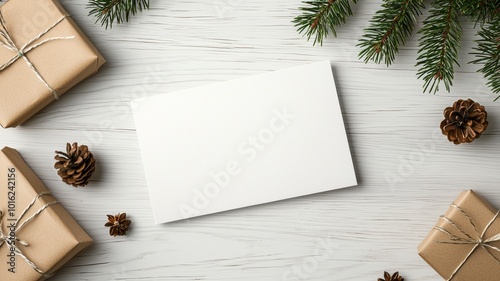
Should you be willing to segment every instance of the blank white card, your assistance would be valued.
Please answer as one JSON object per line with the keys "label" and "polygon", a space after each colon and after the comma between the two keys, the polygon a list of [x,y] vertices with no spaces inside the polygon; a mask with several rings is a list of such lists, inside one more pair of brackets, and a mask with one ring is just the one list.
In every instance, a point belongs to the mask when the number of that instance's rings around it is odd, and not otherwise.
{"label": "blank white card", "polygon": [[168,93],[133,102],[134,113],[150,196],[156,223],[164,223],[290,198],[352,186],[357,183],[330,62],[324,61],[316,63],[186,90]]}

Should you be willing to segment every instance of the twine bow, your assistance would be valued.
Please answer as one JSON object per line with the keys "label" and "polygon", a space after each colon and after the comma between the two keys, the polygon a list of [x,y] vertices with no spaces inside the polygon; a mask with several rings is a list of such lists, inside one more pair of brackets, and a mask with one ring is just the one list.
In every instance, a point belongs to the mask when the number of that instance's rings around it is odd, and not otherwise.
{"label": "twine bow", "polygon": [[26,225],[32,221],[41,213],[46,209],[51,206],[60,203],[57,201],[53,201],[48,203],[43,206],[32,215],[20,224],[19,223],[26,213],[28,212],[38,199],[44,196],[49,196],[53,195],[49,192],[42,192],[36,196],[26,208],[17,219],[14,224],[15,228],[13,232],[14,236],[12,236],[12,232],[7,235],[4,234],[2,225],[3,221],[3,213],[0,209],[0,249],[5,243],[9,247],[14,249],[14,253],[19,256],[23,258],[30,267],[31,267],[37,272],[47,278],[51,276],[40,269],[25,255],[21,251],[17,244],[19,244],[25,247],[29,246],[28,242],[22,240],[17,237],[19,231]]}
{"label": "twine bow", "polygon": [[441,216],[444,220],[456,229],[461,233],[466,236],[466,238],[460,237],[441,227],[437,226],[433,228],[446,234],[450,237],[450,241],[436,241],[434,242],[446,244],[474,245],[472,249],[447,280],[447,281],[451,281],[462,267],[468,260],[472,255],[477,248],[483,248],[496,262],[500,264],[500,260],[491,253],[488,249],[495,251],[500,253],[500,248],[497,247],[490,244],[491,243],[500,241],[500,233],[493,236],[489,238],[484,238],[485,234],[492,224],[498,218],[500,214],[500,209],[486,226],[482,233],[479,232],[472,219],[465,211],[458,206],[454,204],[450,205],[457,209],[460,213],[466,217],[473,228],[478,238],[474,238],[468,234],[466,232],[450,219],[445,216]]}
{"label": "twine bow", "polygon": [[73,39],[75,36],[61,37],[52,37],[44,40],[36,44],[32,45],[32,44],[50,31],[67,17],[70,15],[64,15],[57,21],[47,29],[40,33],[30,40],[20,48],[18,48],[12,39],[6,26],[6,25],[2,14],[0,10],[0,24],[3,30],[0,30],[0,39],[0,45],[14,52],[16,55],[2,65],[0,65],[0,72],[6,69],[13,64],[18,60],[22,58],[26,62],[30,68],[34,73],[39,80],[49,89],[56,100],[60,97],[58,94],[45,80],[37,69],[32,63],[26,56],[26,54],[35,49],[49,42],[57,40],[64,40]]}

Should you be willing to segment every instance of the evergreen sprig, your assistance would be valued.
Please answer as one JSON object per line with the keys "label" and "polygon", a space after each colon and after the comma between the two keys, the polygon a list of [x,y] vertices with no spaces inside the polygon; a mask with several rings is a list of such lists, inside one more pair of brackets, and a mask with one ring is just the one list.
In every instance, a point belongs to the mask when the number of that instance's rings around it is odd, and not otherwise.
{"label": "evergreen sprig", "polygon": [[[484,65],[478,71],[484,74],[485,78],[488,80],[487,84],[496,95],[500,94],[500,17],[496,16],[493,21],[486,23],[478,33],[480,39],[476,40],[477,45],[474,49],[477,59],[471,62],[471,63]],[[499,99],[500,95],[495,99],[495,100]]]}
{"label": "evergreen sprig", "polygon": [[330,31],[335,37],[337,36],[336,27],[346,22],[347,18],[352,15],[351,2],[356,4],[358,0],[314,0],[310,1],[305,1],[301,2],[305,5],[299,8],[303,13],[295,18],[293,22],[300,33],[305,35],[309,41],[314,34],[314,40],[313,45],[319,42],[322,46],[323,39],[327,37]]}
{"label": "evergreen sprig", "polygon": [[486,22],[491,21],[495,12],[499,6],[500,2],[499,0],[468,0],[464,1],[461,7],[461,13],[469,18],[472,22],[478,23],[482,25]]}
{"label": "evergreen sprig", "polygon": [[90,0],[88,6],[91,9],[88,15],[92,15],[96,17],[96,23],[100,22],[102,26],[112,28],[114,22],[118,24],[129,21],[129,17],[138,13],[139,12],[149,8],[149,0]]}
{"label": "evergreen sprig", "polygon": [[434,93],[439,90],[439,85],[442,80],[447,91],[450,91],[450,87],[454,76],[454,65],[459,66],[458,59],[458,54],[460,46],[462,32],[462,28],[460,24],[460,14],[461,0],[434,0],[428,17],[424,22],[423,28],[419,31],[422,35],[420,41],[417,62],[416,66],[421,67],[417,73],[418,77],[424,79],[424,92],[428,91]]}
{"label": "evergreen sprig", "polygon": [[366,62],[372,61],[378,64],[384,61],[388,67],[395,59],[396,54],[399,52],[399,46],[406,44],[406,38],[412,34],[418,16],[422,13],[421,10],[425,8],[422,0],[384,0],[381,10],[377,11],[370,22],[370,26],[365,29],[365,33],[357,46],[363,48],[358,56]]}
{"label": "evergreen sprig", "polygon": [[[456,66],[459,66],[458,57],[461,44],[462,31],[461,20],[466,19],[473,22],[481,28],[478,34],[479,40],[475,41],[477,45],[472,53],[476,58],[471,63],[483,65],[478,71],[482,73],[488,81],[487,84],[495,94],[500,94],[500,0],[433,0],[428,16],[423,23],[423,27],[418,31],[421,35],[416,66],[418,67],[417,76],[424,81],[423,91],[433,93],[438,91],[442,83],[449,92],[452,85]],[[400,47],[404,45],[408,37],[412,35],[418,18],[424,8],[423,0],[382,0],[382,8],[375,13],[358,44],[361,49],[359,57],[366,62],[372,61],[378,64],[384,62],[387,66],[393,63]],[[294,21],[299,32],[307,35],[308,40],[315,36],[314,44],[321,41],[328,35],[329,29],[336,36],[335,28],[346,20],[348,16],[352,15],[348,0],[313,0],[305,2],[308,6],[301,8],[303,14],[296,17]],[[344,9],[333,10],[334,3],[342,4]]]}

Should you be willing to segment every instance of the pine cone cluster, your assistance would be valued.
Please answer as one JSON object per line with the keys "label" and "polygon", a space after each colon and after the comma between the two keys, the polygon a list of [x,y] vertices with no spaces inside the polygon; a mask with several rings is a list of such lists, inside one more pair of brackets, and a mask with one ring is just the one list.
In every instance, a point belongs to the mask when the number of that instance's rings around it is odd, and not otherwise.
{"label": "pine cone cluster", "polygon": [[445,118],[440,125],[442,133],[447,136],[448,140],[454,144],[471,143],[474,139],[479,138],[486,129],[488,125],[487,117],[487,113],[484,106],[482,106],[478,103],[470,99],[464,100],[460,99],[454,103],[452,107],[447,107],[444,111],[444,116]]}
{"label": "pine cone cluster", "polygon": [[56,151],[55,159],[57,162],[55,163],[54,168],[58,169],[58,174],[64,182],[75,187],[86,186],[88,183],[95,170],[95,160],[92,153],[91,153],[86,145],[79,146],[76,142],[72,144],[67,143],[66,148],[66,152]]}

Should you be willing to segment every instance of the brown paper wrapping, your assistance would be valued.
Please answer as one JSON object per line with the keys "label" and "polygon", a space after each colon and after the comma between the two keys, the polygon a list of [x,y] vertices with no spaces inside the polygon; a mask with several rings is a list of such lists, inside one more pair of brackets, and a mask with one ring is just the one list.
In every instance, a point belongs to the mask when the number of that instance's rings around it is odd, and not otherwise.
{"label": "brown paper wrapping", "polygon": [[[29,243],[28,247],[17,244],[20,250],[41,270],[50,275],[84,249],[91,245],[93,241],[64,208],[61,204],[55,204],[44,210],[28,224],[17,233],[18,238]],[[34,173],[27,165],[16,150],[9,148],[4,148],[0,153],[0,209],[4,214],[2,231],[7,235],[7,228],[9,216],[8,201],[8,169],[16,168],[15,182],[15,219],[37,195],[48,190]],[[8,270],[12,267],[8,263],[9,248],[6,243],[0,247],[0,280],[14,281],[18,280],[29,281],[47,279],[30,267],[22,257],[16,255],[15,266],[15,274]],[[31,209],[23,218],[21,222],[32,215],[47,203],[57,200],[52,196],[45,196],[38,199]]]}
{"label": "brown paper wrapping", "polygon": [[[78,83],[97,72],[100,67],[106,62],[95,47],[77,25],[71,17],[68,17],[33,44],[49,38],[74,36],[73,39],[52,41],[33,50],[25,55],[32,63],[47,82],[60,96]],[[0,123],[4,128],[18,126],[50,103],[55,99],[49,88],[38,79],[33,71],[23,59],[19,59],[11,66],[0,72]],[[8,31],[18,49],[59,20],[62,16],[68,14],[57,0],[11,0],[0,7]],[[17,54],[0,45],[0,66],[9,60]]]}
{"label": "brown paper wrapping", "polygon": [[[466,258],[470,251],[473,249],[474,245],[470,244],[444,244],[437,241],[450,241],[450,236],[439,230],[433,229],[423,242],[419,245],[418,250],[421,257],[430,265],[446,280],[450,280],[451,275],[464,260],[466,261],[451,280],[454,281],[496,281],[500,280],[500,264],[481,247],[477,247],[467,260]],[[495,217],[497,210],[473,191],[463,191],[453,203],[461,208],[471,219],[481,234],[490,221]],[[452,221],[460,228],[474,239],[479,238],[469,220],[456,207],[450,207],[444,216],[448,218]],[[441,217],[436,225],[444,229],[459,237],[466,237],[448,222]],[[486,232],[483,238],[488,239],[500,233],[500,218],[497,218],[491,225]],[[500,253],[490,249],[489,252],[498,259],[500,259]],[[500,248],[500,242],[493,242],[489,244]]]}

